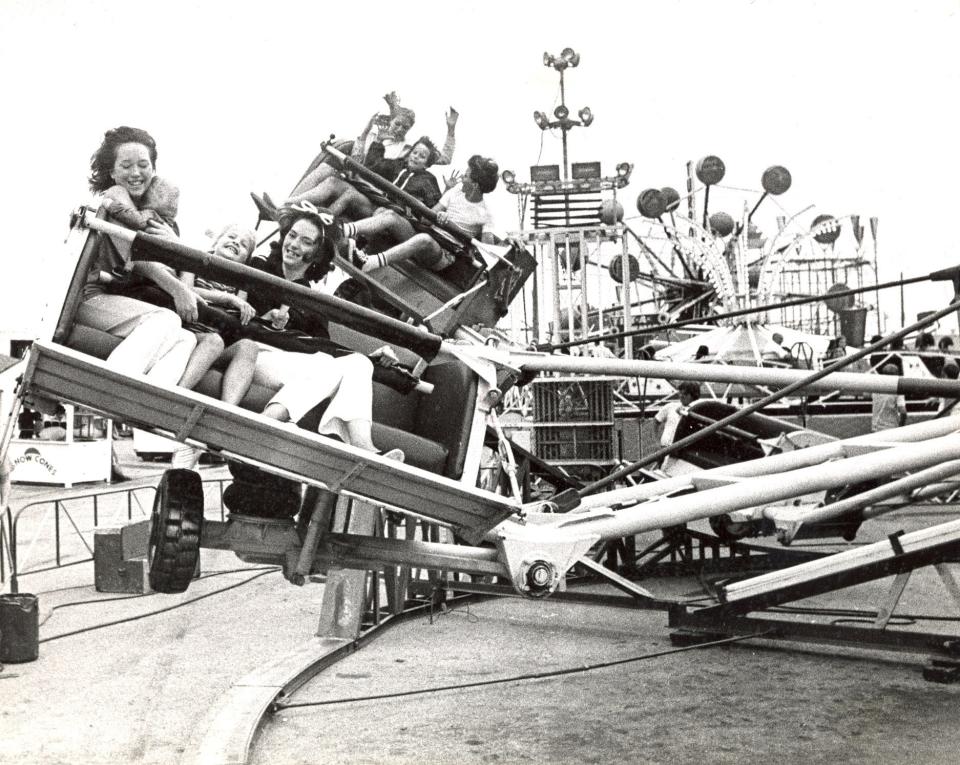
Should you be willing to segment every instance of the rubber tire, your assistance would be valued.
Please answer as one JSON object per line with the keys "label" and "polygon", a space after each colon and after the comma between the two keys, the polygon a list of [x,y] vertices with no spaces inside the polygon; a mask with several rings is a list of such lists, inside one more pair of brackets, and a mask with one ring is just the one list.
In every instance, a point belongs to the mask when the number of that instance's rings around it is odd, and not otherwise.
{"label": "rubber tire", "polygon": [[186,591],[195,573],[199,558],[203,519],[203,489],[199,474],[191,470],[181,469],[171,469],[164,473],[157,488],[153,507],[151,529],[148,552],[149,558],[149,582],[154,591],[162,593],[180,593]]}

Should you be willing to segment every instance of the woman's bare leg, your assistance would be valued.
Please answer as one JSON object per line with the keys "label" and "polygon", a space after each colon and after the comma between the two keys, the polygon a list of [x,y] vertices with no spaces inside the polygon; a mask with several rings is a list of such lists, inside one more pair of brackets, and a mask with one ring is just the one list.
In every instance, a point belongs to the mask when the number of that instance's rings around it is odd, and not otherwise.
{"label": "woman's bare leg", "polygon": [[392,242],[402,242],[414,236],[415,231],[410,223],[404,218],[391,210],[387,210],[377,213],[372,216],[344,225],[345,235],[353,237],[362,236],[369,240],[380,239],[385,239]]}
{"label": "woman's bare leg", "polygon": [[373,211],[373,205],[365,196],[354,188],[350,187],[344,190],[342,194],[329,205],[330,212],[338,216],[352,221],[369,217]]}
{"label": "woman's bare leg", "polygon": [[224,341],[218,334],[207,332],[197,336],[196,346],[191,354],[178,385],[190,389],[194,388],[222,353],[224,349]]}
{"label": "woman's bare leg", "polygon": [[325,179],[317,185],[295,196],[291,196],[286,203],[306,201],[318,206],[325,207],[329,205],[350,188],[347,183],[337,176],[332,176]]}
{"label": "woman's bare leg", "polygon": [[443,253],[438,244],[427,234],[421,233],[382,252],[375,254],[368,254],[361,270],[368,272],[405,259],[415,258],[418,263],[428,268],[432,268],[440,262]]}
{"label": "woman's bare leg", "polygon": [[232,352],[223,376],[221,390],[221,400],[232,405],[239,405],[249,389],[252,382],[259,353],[259,346],[253,341],[246,339],[241,339],[230,346]]}
{"label": "woman's bare leg", "polygon": [[326,163],[322,163],[305,176],[295,187],[289,196],[291,200],[317,186],[328,178],[337,175],[337,170],[331,165]]}
{"label": "woman's bare leg", "polygon": [[371,451],[379,451],[372,441],[372,424],[370,420],[364,420],[356,419],[345,422],[349,443],[359,448]]}

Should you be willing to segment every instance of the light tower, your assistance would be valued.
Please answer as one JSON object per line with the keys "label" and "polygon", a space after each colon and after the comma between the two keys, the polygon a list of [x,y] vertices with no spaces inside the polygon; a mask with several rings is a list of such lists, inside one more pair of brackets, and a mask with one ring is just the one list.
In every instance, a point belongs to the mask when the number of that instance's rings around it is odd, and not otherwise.
{"label": "light tower", "polygon": [[568,46],[557,56],[544,52],[543,61],[545,66],[554,68],[560,74],[560,97],[561,103],[554,110],[555,120],[549,120],[546,114],[538,110],[534,112],[534,119],[540,130],[545,130],[559,127],[562,132],[563,180],[568,180],[569,176],[567,140],[567,133],[574,127],[580,126],[587,127],[593,122],[594,116],[590,108],[586,106],[578,111],[579,120],[571,119],[570,111],[565,102],[565,85],[564,74],[567,68],[573,68],[579,65],[580,55]]}

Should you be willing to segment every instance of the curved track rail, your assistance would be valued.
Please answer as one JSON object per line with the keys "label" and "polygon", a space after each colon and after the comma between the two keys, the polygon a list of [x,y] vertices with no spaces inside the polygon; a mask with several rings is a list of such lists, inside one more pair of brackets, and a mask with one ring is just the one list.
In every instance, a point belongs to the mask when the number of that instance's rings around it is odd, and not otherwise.
{"label": "curved track rail", "polygon": [[[205,724],[206,733],[192,760],[192,765],[245,765],[258,732],[273,712],[278,702],[294,693],[320,673],[363,647],[391,627],[432,608],[432,600],[407,605],[399,614],[383,616],[374,624],[365,627],[356,638],[315,636],[298,647],[260,667],[236,681],[223,695],[220,703],[210,711]],[[649,608],[666,611],[669,602],[625,596],[578,593],[555,593],[553,597],[574,602],[589,602],[612,607]],[[503,586],[446,582],[445,587],[456,593],[455,600],[517,595],[511,587]],[[745,545],[740,541],[729,550],[729,564],[736,564],[760,557],[749,553],[770,553],[770,549]],[[722,541],[700,532],[690,532],[692,540],[715,548],[726,547]],[[782,557],[794,562],[821,556],[794,550],[784,551]],[[718,562],[714,557],[690,556],[686,561],[686,567]],[[605,578],[596,574],[599,565],[579,580],[583,584],[600,581]],[[667,563],[663,574],[678,573]],[[784,565],[784,561],[779,559],[773,565]]]}
{"label": "curved track rail", "polygon": [[206,723],[206,733],[191,762],[195,765],[244,765],[248,760],[251,747],[259,730],[279,700],[292,694],[324,670],[350,655],[392,627],[430,608],[430,602],[410,606],[400,614],[383,617],[376,623],[364,629],[355,639],[315,636],[298,647],[260,667],[238,680],[223,695],[220,703],[210,711]]}

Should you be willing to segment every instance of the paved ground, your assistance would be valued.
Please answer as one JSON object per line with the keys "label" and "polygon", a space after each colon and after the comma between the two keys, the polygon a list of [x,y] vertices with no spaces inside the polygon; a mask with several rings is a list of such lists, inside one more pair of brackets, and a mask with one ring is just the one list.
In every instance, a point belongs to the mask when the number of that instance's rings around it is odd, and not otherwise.
{"label": "paved ground", "polygon": [[[807,761],[953,763],[960,748],[960,687],[935,685],[921,680],[919,658],[807,649],[775,650],[756,643],[671,654],[555,677],[365,701],[346,699],[578,668],[671,650],[665,614],[512,599],[474,603],[429,620],[425,616],[399,626],[315,679],[292,698],[293,702],[334,701],[338,703],[283,710],[268,720],[253,746],[254,763],[510,763]],[[40,597],[42,628],[39,661],[7,666],[0,674],[0,763],[175,763],[188,761],[205,733],[206,714],[227,687],[266,660],[295,648],[315,631],[323,585],[294,588],[278,575],[242,565],[232,554],[204,550],[204,577],[181,596],[153,596],[111,602],[92,588],[92,564],[86,563],[23,579]],[[905,595],[902,613],[957,615],[935,576],[916,575]],[[818,599],[818,605],[865,607],[875,604],[889,581]],[[689,580],[651,580],[644,584],[667,596],[699,596],[700,583]],[[936,622],[922,628],[960,635],[958,622]],[[906,523],[894,516],[877,535]],[[37,533],[36,560],[49,538]],[[131,472],[163,469],[130,464]]]}
{"label": "paved ground", "polygon": [[[915,664],[839,656],[830,652],[772,650],[745,644],[658,657],[561,677],[381,699],[282,710],[265,728],[256,745],[254,763],[598,763],[777,762],[954,763],[960,742],[960,688],[925,683]],[[423,620],[404,626],[341,663],[295,695],[293,701],[337,700],[574,668],[670,650],[664,614],[513,600],[485,603],[448,614],[431,625]]]}

